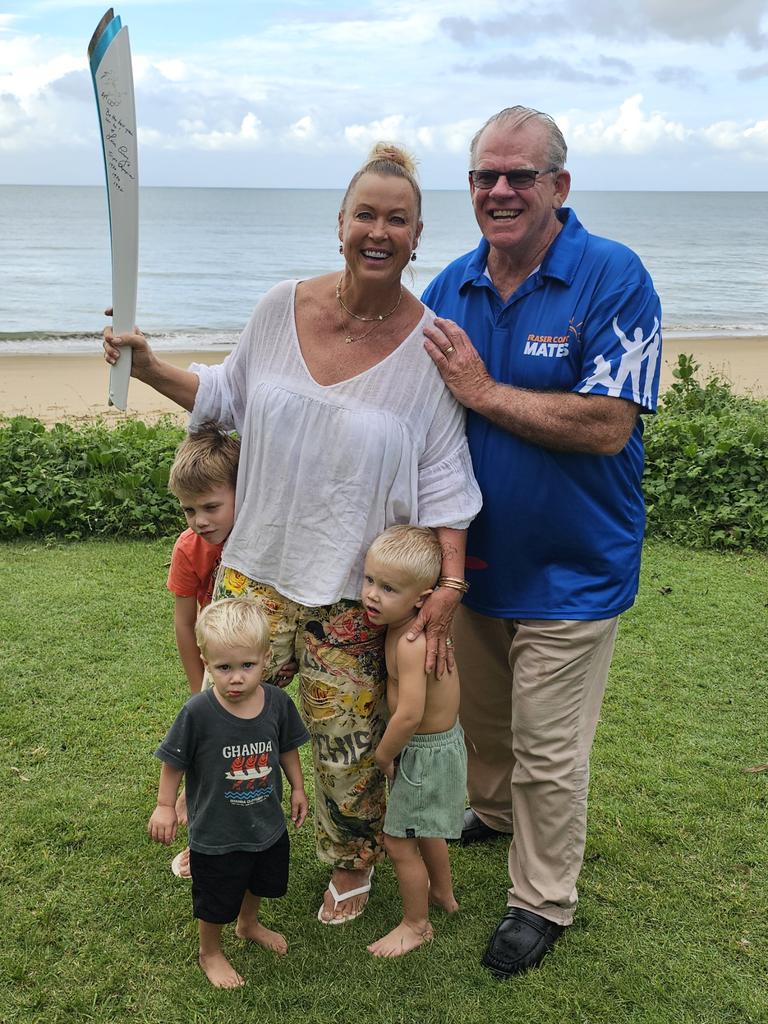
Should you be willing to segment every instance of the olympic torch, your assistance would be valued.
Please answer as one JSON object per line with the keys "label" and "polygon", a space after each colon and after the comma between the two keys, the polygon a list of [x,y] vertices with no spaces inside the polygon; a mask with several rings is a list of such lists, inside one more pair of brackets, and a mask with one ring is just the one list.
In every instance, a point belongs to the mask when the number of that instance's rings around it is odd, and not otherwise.
{"label": "olympic torch", "polygon": [[[111,244],[113,329],[116,335],[133,332],[136,318],[138,262],[138,167],[135,104],[131,57],[128,30],[110,8],[101,19],[89,43],[88,52],[98,111],[107,187]],[[131,350],[123,347],[118,361],[110,370],[108,404],[126,410],[131,366]]]}

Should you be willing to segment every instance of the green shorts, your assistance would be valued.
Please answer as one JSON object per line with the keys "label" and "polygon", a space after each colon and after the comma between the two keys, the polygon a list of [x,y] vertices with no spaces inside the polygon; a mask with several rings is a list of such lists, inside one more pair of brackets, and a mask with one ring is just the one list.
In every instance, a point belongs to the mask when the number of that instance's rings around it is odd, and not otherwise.
{"label": "green shorts", "polygon": [[383,831],[390,836],[402,838],[459,838],[462,830],[466,793],[467,756],[463,732],[458,722],[452,729],[442,733],[414,735],[403,750],[389,797]]}

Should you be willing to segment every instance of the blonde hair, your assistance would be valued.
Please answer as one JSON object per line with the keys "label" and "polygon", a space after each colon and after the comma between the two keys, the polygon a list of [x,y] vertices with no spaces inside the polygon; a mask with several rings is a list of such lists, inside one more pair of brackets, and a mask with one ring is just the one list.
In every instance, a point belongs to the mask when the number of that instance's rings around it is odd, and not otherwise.
{"label": "blonde hair", "polygon": [[368,554],[374,557],[382,566],[399,570],[411,577],[413,584],[423,590],[430,589],[436,585],[441,570],[442,558],[441,546],[434,532],[428,528],[409,525],[396,525],[387,529],[374,540],[369,549]]}
{"label": "blonde hair", "polygon": [[202,424],[198,430],[187,436],[177,449],[170,471],[168,488],[176,497],[200,495],[217,486],[236,486],[240,448],[240,441],[211,421]]}
{"label": "blonde hair", "polygon": [[195,626],[196,641],[203,657],[207,659],[207,650],[210,643],[217,644],[225,648],[246,647],[262,653],[268,653],[270,645],[270,632],[268,619],[258,602],[247,598],[226,598],[212,603],[203,609],[197,619]]}
{"label": "blonde hair", "polygon": [[341,204],[340,212],[344,213],[350,195],[354,187],[363,174],[370,173],[386,176],[400,177],[408,181],[414,192],[416,203],[417,221],[421,222],[422,198],[421,190],[416,179],[416,161],[407,151],[391,142],[379,141],[372,148],[365,163],[353,176],[348,185]]}

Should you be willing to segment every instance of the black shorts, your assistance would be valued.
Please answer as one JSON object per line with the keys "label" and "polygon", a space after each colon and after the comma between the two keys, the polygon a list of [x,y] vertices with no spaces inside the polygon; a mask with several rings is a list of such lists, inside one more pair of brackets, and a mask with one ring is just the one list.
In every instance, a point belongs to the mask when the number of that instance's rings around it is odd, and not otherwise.
{"label": "black shorts", "polygon": [[192,878],[193,916],[208,923],[224,924],[234,921],[238,916],[246,890],[259,897],[276,898],[284,895],[287,890],[289,867],[289,838],[287,828],[273,845],[262,851],[238,851],[217,855],[209,855],[190,850],[190,867]]}

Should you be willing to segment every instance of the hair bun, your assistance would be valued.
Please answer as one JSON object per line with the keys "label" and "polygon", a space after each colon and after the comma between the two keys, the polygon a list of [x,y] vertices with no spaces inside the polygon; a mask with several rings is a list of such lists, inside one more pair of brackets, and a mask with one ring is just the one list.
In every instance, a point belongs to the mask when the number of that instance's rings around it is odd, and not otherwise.
{"label": "hair bun", "polygon": [[379,141],[372,148],[369,154],[366,166],[374,162],[387,161],[401,167],[411,176],[415,175],[416,169],[416,161],[407,151],[391,142]]}
{"label": "hair bun", "polygon": [[386,177],[391,176],[406,179],[413,190],[416,202],[416,213],[417,221],[421,222],[421,212],[422,202],[421,191],[415,173],[416,161],[407,151],[392,142],[379,141],[373,146],[365,163],[352,177],[346,189],[339,212],[344,215],[350,195],[361,177],[365,174],[370,173]]}

